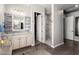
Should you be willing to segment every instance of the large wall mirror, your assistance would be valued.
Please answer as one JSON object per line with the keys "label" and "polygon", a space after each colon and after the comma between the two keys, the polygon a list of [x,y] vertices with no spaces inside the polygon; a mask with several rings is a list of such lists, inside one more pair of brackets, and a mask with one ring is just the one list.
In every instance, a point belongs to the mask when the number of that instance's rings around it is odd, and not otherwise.
{"label": "large wall mirror", "polygon": [[29,32],[31,29],[31,17],[21,16],[14,15],[13,18],[12,22],[13,24],[13,30],[16,31],[24,31],[24,30]]}
{"label": "large wall mirror", "polygon": [[14,15],[12,19],[13,26],[13,30],[16,31],[24,30],[24,17],[22,16]]}
{"label": "large wall mirror", "polygon": [[21,15],[13,14],[5,13],[4,15],[4,19],[5,31],[7,33],[14,32],[25,31],[30,32],[31,30],[31,17],[29,16]]}

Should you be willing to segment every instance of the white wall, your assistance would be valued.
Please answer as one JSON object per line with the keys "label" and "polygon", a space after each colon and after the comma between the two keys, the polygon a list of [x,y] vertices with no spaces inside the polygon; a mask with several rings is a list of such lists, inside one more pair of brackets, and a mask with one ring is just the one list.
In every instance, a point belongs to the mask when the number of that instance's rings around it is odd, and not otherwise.
{"label": "white wall", "polygon": [[31,7],[23,4],[5,4],[4,9],[5,7],[5,12],[10,13],[12,13],[12,10],[17,10],[19,12],[24,12],[26,16],[30,16],[31,18]]}
{"label": "white wall", "polygon": [[58,10],[57,8],[59,7],[56,7],[55,5],[51,7],[53,7],[53,13],[52,17],[53,15],[52,19],[53,23],[52,21],[52,31],[53,29],[52,36],[53,36],[52,39],[52,47],[54,47],[54,48],[64,43],[63,40],[64,40],[63,37],[64,33],[63,32],[63,18],[64,14],[63,16],[63,10]]}
{"label": "white wall", "polygon": [[57,44],[63,43],[63,34],[64,36],[63,31],[63,11],[56,11],[54,15],[55,19],[54,17],[54,25],[55,23],[54,28],[54,42],[55,44],[53,45],[59,45]]}
{"label": "white wall", "polygon": [[47,41],[49,39],[51,39],[51,22],[52,24],[51,19],[51,14],[46,14],[46,37]]}
{"label": "white wall", "polygon": [[0,4],[0,22],[3,22],[4,20],[4,5],[2,4]]}
{"label": "white wall", "polygon": [[51,46],[52,42],[52,35],[51,37],[52,33],[52,29],[51,25],[52,27],[52,22],[51,13],[47,13],[46,11],[45,15],[46,25],[46,29],[45,30],[46,32],[45,36],[46,34],[46,39],[45,40],[47,45]]}
{"label": "white wall", "polygon": [[51,37],[52,35],[52,43],[51,47],[55,48],[54,47],[54,5],[52,5],[52,13],[51,18],[52,18],[51,22],[53,23],[51,23],[52,27],[51,25],[52,30],[51,35],[52,33]]}

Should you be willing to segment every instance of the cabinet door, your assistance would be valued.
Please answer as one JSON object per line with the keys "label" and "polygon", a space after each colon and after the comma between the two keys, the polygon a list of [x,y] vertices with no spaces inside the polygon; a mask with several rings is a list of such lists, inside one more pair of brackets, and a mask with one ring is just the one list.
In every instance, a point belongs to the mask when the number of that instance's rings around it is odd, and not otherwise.
{"label": "cabinet door", "polygon": [[25,37],[21,37],[20,40],[20,48],[23,47],[27,46],[26,45],[26,41]]}
{"label": "cabinet door", "polygon": [[28,46],[32,44],[31,39],[32,41],[31,37],[27,37],[27,46]]}
{"label": "cabinet door", "polygon": [[13,37],[12,44],[13,48],[12,46],[13,49],[18,49],[19,47],[19,38],[17,37]]}

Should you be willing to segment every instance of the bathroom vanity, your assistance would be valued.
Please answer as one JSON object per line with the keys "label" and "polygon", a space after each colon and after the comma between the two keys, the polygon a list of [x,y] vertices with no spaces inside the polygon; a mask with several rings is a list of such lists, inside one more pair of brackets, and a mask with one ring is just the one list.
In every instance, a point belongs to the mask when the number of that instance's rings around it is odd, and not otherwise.
{"label": "bathroom vanity", "polygon": [[[25,32],[27,33],[17,33],[13,34],[11,38],[12,44],[12,50],[25,47],[30,46],[34,45],[33,44],[32,35],[32,33]],[[9,36],[8,38],[10,39]]]}
{"label": "bathroom vanity", "polygon": [[12,54],[12,50],[13,50],[25,47],[29,46],[33,46],[32,33],[25,32],[27,33],[23,32],[21,33],[17,33],[5,34],[5,33],[1,35],[3,35],[2,39],[6,42],[5,43],[4,45],[0,45],[0,55],[11,55]]}
{"label": "bathroom vanity", "polygon": [[1,46],[0,49],[0,54],[3,55],[4,54],[5,55],[12,54],[12,50],[21,48],[29,46],[33,46],[34,44],[33,38],[32,35],[33,35],[31,31],[31,19],[32,18],[21,15],[12,14],[8,13],[4,13],[4,29],[5,29],[3,34],[0,35],[2,36],[1,39],[7,40],[5,41],[10,41],[11,44],[7,43],[7,44]]}
{"label": "bathroom vanity", "polygon": [[[14,13],[15,14],[5,13],[4,14],[4,21],[5,29],[5,33],[7,33],[6,36],[9,37],[11,36],[10,40],[12,41],[12,49],[16,49],[21,48],[27,46],[32,45],[32,31],[31,26],[32,28],[31,23],[31,17],[27,17],[27,16]],[[19,13],[19,12],[18,11],[18,13]],[[21,13],[22,13],[22,12],[21,11]]]}

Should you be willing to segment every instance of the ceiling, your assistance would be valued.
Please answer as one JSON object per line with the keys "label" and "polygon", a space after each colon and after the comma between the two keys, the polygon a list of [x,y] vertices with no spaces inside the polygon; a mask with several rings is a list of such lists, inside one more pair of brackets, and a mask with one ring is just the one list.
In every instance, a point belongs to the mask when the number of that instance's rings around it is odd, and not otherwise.
{"label": "ceiling", "polygon": [[51,4],[39,4],[45,8],[49,11],[51,11]]}
{"label": "ceiling", "polygon": [[63,10],[74,7],[76,5],[74,4],[54,4],[54,8],[58,10]]}
{"label": "ceiling", "polygon": [[60,10],[65,10],[66,13],[74,12],[75,11],[79,11],[79,4],[54,4],[54,9],[55,11]]}
{"label": "ceiling", "polygon": [[47,12],[47,13],[51,13],[51,4],[27,4],[27,6],[34,5],[38,5],[45,8]]}
{"label": "ceiling", "polygon": [[[75,5],[77,4],[54,4],[55,11],[56,10],[66,10],[73,9],[71,10],[76,9]],[[51,11],[52,5],[50,4],[41,4],[39,5],[43,6],[45,9],[46,7],[47,13],[51,13]]]}
{"label": "ceiling", "polygon": [[[66,10],[74,8],[76,8],[75,5],[76,4],[54,4],[55,11],[56,10]],[[41,6],[45,8],[46,8],[47,13],[51,14],[51,10],[52,6],[51,4],[38,4]]]}
{"label": "ceiling", "polygon": [[[67,10],[73,8],[77,8],[73,6],[75,6],[75,4],[54,4],[54,9],[57,10]],[[36,4],[39,5],[45,8],[47,12],[47,13],[51,14],[52,6],[52,4]],[[27,4],[27,6],[33,5],[31,4]]]}

